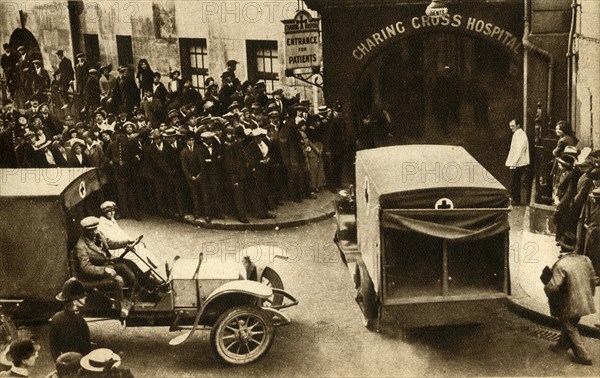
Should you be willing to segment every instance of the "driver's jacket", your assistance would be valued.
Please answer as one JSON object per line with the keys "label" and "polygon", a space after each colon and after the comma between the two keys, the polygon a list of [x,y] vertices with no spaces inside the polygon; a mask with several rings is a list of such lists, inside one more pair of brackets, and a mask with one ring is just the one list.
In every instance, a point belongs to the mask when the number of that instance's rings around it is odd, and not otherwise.
{"label": "driver's jacket", "polygon": [[73,251],[77,260],[76,265],[76,277],[86,279],[103,278],[109,276],[105,271],[105,267],[111,266],[111,257],[109,249],[115,249],[127,247],[127,241],[119,241],[115,242],[107,240],[102,234],[98,234],[98,244],[93,240],[85,236],[80,237],[75,246]]}

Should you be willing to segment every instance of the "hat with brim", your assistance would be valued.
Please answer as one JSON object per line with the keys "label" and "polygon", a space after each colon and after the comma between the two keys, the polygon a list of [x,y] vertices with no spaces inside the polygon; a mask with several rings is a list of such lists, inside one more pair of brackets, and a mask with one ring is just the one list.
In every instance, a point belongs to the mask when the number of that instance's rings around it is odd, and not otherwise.
{"label": "hat with brim", "polygon": [[130,121],[126,121],[128,122],[124,122],[122,126],[122,129],[125,130],[127,126],[132,126],[132,127],[135,131],[136,127],[136,124]]}
{"label": "hat with brim", "polygon": [[88,73],[93,74],[98,73],[98,70],[94,68],[92,68],[88,70]]}
{"label": "hat with brim", "polygon": [[251,108],[256,110],[257,109],[262,109],[262,105],[260,103],[256,102],[254,102],[253,104],[252,102]]}
{"label": "hat with brim", "polygon": [[240,108],[240,104],[236,101],[232,102],[232,104],[228,106],[227,110],[230,111],[235,110],[233,109],[238,109]]}
{"label": "hat with brim", "polygon": [[42,61],[38,59],[34,59],[33,61],[32,59],[32,63],[37,64],[41,64],[42,62]]}
{"label": "hat with brim", "polygon": [[561,237],[557,243],[557,245],[561,247],[561,252],[573,252],[576,248],[576,238],[573,232],[567,231]]}
{"label": "hat with brim", "polygon": [[99,219],[93,216],[89,216],[84,218],[80,221],[80,226],[84,229],[93,229],[97,228],[99,223]]}
{"label": "hat with brim", "polygon": [[573,168],[576,159],[574,155],[563,153],[563,155],[562,153],[558,159],[557,158],[558,163],[566,167],[567,168]]}
{"label": "hat with brim", "polygon": [[161,132],[157,129],[155,129],[151,131],[149,138],[152,139],[157,139],[161,137],[162,137]]}
{"label": "hat with brim", "polygon": [[79,145],[83,147],[85,146],[85,142],[82,140],[78,138],[73,138],[70,140],[72,147]]}
{"label": "hat with brim", "polygon": [[201,138],[205,139],[209,139],[215,137],[216,134],[214,132],[210,131],[205,131],[200,134],[200,135]]}
{"label": "hat with brim", "polygon": [[252,136],[256,137],[259,136],[263,135],[267,135],[267,130],[262,128],[257,128],[252,130]]}
{"label": "hat with brim", "polygon": [[55,297],[57,300],[62,302],[79,300],[86,297],[85,289],[83,285],[80,281],[75,278],[69,278],[63,285],[61,292],[56,295]]}
{"label": "hat with brim", "polygon": [[81,367],[87,371],[96,372],[102,372],[106,370],[106,369],[110,370],[110,368],[117,368],[121,363],[121,357],[108,348],[100,348],[91,352],[87,355],[82,358],[80,362]]}
{"label": "hat with brim", "polygon": [[591,162],[588,160],[587,159],[591,152],[592,151],[591,148],[587,147],[586,147],[584,148],[583,148],[577,157],[577,160],[575,161],[575,165],[583,165],[588,164]]}
{"label": "hat with brim", "polygon": [[78,53],[77,55],[76,53],[76,58],[81,58],[86,56],[86,54],[84,53]]}
{"label": "hat with brim", "polygon": [[200,118],[197,123],[198,126],[209,124],[212,120],[212,117],[210,116],[205,116],[201,118]]}
{"label": "hat with brim", "polygon": [[590,196],[594,198],[600,198],[600,187],[598,188],[597,188],[591,191]]}
{"label": "hat with brim", "polygon": [[233,59],[229,60],[226,63],[227,66],[235,65],[239,63],[239,62]]}
{"label": "hat with brim", "polygon": [[563,151],[564,154],[570,154],[576,156],[579,154],[579,150],[574,146],[566,146]]}
{"label": "hat with brim", "polygon": [[60,355],[56,360],[56,370],[57,376],[61,377],[76,376],[80,369],[80,362],[83,356],[77,352],[65,352]]}
{"label": "hat with brim", "polygon": [[17,51],[23,51],[27,49],[25,47],[21,45],[22,46],[18,46],[17,49]]}
{"label": "hat with brim", "polygon": [[318,113],[323,114],[321,113],[325,113],[329,110],[327,106],[323,105],[318,107]]}
{"label": "hat with brim", "polygon": [[177,117],[181,117],[181,113],[176,109],[173,109],[168,112],[168,116],[170,119],[173,118]]}
{"label": "hat with brim", "polygon": [[271,117],[279,117],[279,112],[277,110],[273,110],[268,113],[268,115]]}
{"label": "hat with brim", "polygon": [[39,344],[35,343],[31,340],[16,340],[11,343],[7,352],[6,357],[9,362],[19,362],[27,359],[33,356],[40,348]]}
{"label": "hat with brim", "polygon": [[187,136],[190,131],[189,130],[185,125],[181,125],[177,131],[177,135],[182,136]]}
{"label": "hat with brim", "polygon": [[162,135],[165,137],[173,137],[177,136],[177,130],[174,128],[170,128],[166,130],[165,130]]}

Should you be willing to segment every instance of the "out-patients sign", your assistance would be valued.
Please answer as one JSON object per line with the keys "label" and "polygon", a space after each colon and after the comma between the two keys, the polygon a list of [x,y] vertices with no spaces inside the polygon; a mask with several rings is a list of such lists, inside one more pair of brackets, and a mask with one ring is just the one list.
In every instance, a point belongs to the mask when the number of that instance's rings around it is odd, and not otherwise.
{"label": "out-patients sign", "polygon": [[318,68],[321,64],[321,56],[319,46],[320,31],[319,28],[319,18],[313,18],[309,12],[305,10],[301,10],[296,13],[294,19],[288,20],[281,20],[284,24],[285,46],[285,54],[286,70],[302,69],[307,68]]}

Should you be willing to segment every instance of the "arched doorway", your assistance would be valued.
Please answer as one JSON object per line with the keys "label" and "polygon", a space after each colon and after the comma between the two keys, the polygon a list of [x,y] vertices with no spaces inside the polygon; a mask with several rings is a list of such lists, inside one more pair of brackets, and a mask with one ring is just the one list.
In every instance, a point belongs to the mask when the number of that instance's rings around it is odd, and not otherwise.
{"label": "arched doorway", "polygon": [[389,129],[391,135],[379,142],[385,144],[444,144],[461,145],[507,187],[510,182],[510,175],[504,164],[510,143],[511,133],[508,127],[509,120],[522,117],[522,59],[487,41],[466,34],[433,32],[410,36],[399,41],[383,50],[370,61],[363,72],[353,99],[353,107],[357,116],[367,113],[380,113],[384,110],[390,120]]}
{"label": "arched doorway", "polygon": [[17,28],[11,35],[9,43],[14,52],[20,46],[24,46],[32,57],[35,59],[40,59],[43,63],[43,58],[37,40],[31,32],[25,28]]}

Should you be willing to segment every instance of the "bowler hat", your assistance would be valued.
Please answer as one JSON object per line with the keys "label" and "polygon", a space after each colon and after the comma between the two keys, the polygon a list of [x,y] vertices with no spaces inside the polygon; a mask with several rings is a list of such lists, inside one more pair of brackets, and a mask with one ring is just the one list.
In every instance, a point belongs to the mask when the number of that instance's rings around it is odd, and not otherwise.
{"label": "bowler hat", "polygon": [[63,284],[61,292],[56,295],[56,300],[63,302],[70,301],[74,301],[86,297],[85,289],[83,285],[80,281],[75,278],[70,278]]}
{"label": "bowler hat", "polygon": [[11,343],[9,347],[8,351],[6,355],[8,360],[12,362],[19,362],[27,359],[33,356],[40,348],[39,344],[35,343],[31,340],[16,340]]}
{"label": "bowler hat", "polygon": [[64,54],[64,50],[60,49],[56,51],[55,54],[59,56],[60,56]]}
{"label": "bowler hat", "polygon": [[239,62],[233,59],[231,59],[227,61],[226,64],[228,66],[235,65],[239,63]]}
{"label": "bowler hat", "polygon": [[99,223],[99,219],[93,216],[89,216],[84,218],[80,221],[80,226],[84,229],[96,229]]}

